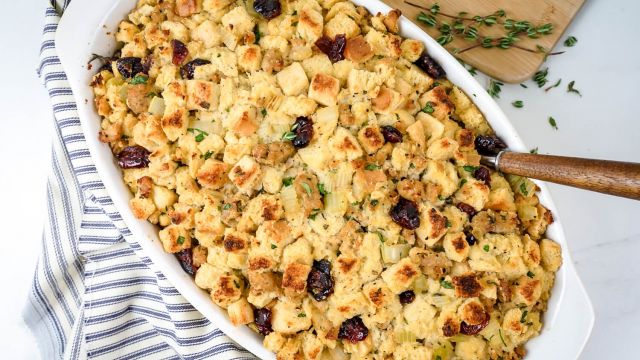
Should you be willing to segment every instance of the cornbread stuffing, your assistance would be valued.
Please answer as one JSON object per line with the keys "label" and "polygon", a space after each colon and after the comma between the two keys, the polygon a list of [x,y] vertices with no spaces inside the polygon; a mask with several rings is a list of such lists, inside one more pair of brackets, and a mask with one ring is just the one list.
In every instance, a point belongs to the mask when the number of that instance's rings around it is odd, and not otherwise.
{"label": "cornbread stuffing", "polygon": [[503,175],[480,165],[480,154],[505,147],[467,94],[446,79],[446,73],[420,41],[400,37],[399,10],[377,15],[344,0],[140,0],[117,30],[118,50],[92,79],[96,108],[102,119],[100,139],[111,147],[133,196],[130,205],[136,217],[158,225],[163,250],[175,254],[186,272],[194,276],[196,285],[210,293],[212,302],[227,311],[232,324],[249,327],[264,336],[264,346],[277,354],[277,359],[522,359],[525,355],[524,343],[539,334],[556,273],[562,263],[560,245],[544,236],[553,219],[551,213],[539,203],[536,185],[528,179]]}

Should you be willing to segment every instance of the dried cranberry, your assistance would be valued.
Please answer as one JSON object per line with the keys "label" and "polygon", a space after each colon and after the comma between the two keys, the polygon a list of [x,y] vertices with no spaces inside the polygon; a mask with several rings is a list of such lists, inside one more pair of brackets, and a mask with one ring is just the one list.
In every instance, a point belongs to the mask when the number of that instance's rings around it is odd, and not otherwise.
{"label": "dried cranberry", "polygon": [[488,186],[490,186],[491,180],[489,169],[485,167],[479,167],[474,171],[473,176],[478,180],[482,181]]}
{"label": "dried cranberry", "polygon": [[465,233],[465,238],[468,244],[471,246],[477,243],[477,240],[473,234],[469,232],[470,233]]}
{"label": "dried cranberry", "polygon": [[327,55],[332,63],[340,61],[344,59],[344,51],[346,47],[346,37],[343,33],[335,36],[333,40],[328,37],[324,36],[318,39],[315,44],[321,51]]}
{"label": "dried cranberry", "polygon": [[399,300],[402,305],[404,305],[412,303],[415,299],[415,295],[414,291],[410,290],[408,290],[399,294]]}
{"label": "dried cranberry", "polygon": [[271,324],[271,310],[267,308],[261,308],[254,310],[254,322],[258,330],[262,335],[266,336],[273,331]]}
{"label": "dried cranberry", "polygon": [[121,151],[117,156],[119,165],[122,169],[141,168],[147,167],[149,164],[149,158],[150,152],[143,147],[138,145],[128,146],[121,150]]}
{"label": "dried cranberry", "polygon": [[415,64],[428,74],[432,78],[438,79],[446,76],[446,73],[439,63],[438,63],[426,53],[423,53],[418,59]]}
{"label": "dried cranberry", "polygon": [[482,155],[490,156],[492,155],[496,155],[507,147],[506,143],[498,137],[493,135],[478,135],[475,140],[475,149]]}
{"label": "dried cranberry", "polygon": [[280,1],[276,0],[254,0],[253,6],[255,11],[262,16],[267,19],[273,19],[281,14],[281,6]]}
{"label": "dried cranberry", "polygon": [[393,221],[404,228],[412,230],[417,229],[420,225],[420,218],[417,206],[414,202],[401,197],[398,202],[391,210],[390,215]]}
{"label": "dried cranberry", "polygon": [[173,49],[172,58],[172,63],[175,65],[181,65],[186,59],[189,53],[188,49],[185,44],[178,40],[173,39],[171,43]]}
{"label": "dried cranberry", "polygon": [[461,322],[460,327],[460,333],[466,335],[475,335],[479,333],[481,331],[488,325],[490,318],[491,317],[487,315],[482,323],[474,325],[470,325],[463,321]]}
{"label": "dried cranberry", "polygon": [[189,249],[184,249],[175,254],[175,255],[179,261],[181,266],[186,273],[190,275],[195,276],[197,268],[193,264],[192,251],[189,247]]}
{"label": "dried cranberry", "polygon": [[324,300],[333,293],[333,288],[334,284],[331,275],[331,263],[327,260],[323,259],[318,261],[314,260],[312,268],[308,276],[307,283],[308,291],[316,301],[320,301]]}
{"label": "dried cranberry", "polygon": [[116,60],[116,66],[119,73],[125,78],[132,78],[136,75],[140,73],[144,73],[144,70],[142,64],[141,58],[135,57],[124,57]]}
{"label": "dried cranberry", "polygon": [[212,63],[208,60],[198,58],[191,61],[182,66],[180,70],[181,77],[184,79],[193,79],[194,77],[194,72],[196,67]]}
{"label": "dried cranberry", "polygon": [[456,206],[459,210],[467,214],[470,220],[478,212],[472,206],[466,203],[462,202],[461,202],[456,205]]}
{"label": "dried cranberry", "polygon": [[403,138],[402,134],[399,130],[392,126],[382,126],[381,131],[386,142],[393,143],[398,143],[402,142]]}
{"label": "dried cranberry", "polygon": [[359,316],[356,316],[347,320],[346,320],[341,324],[338,335],[338,339],[347,340],[352,343],[356,343],[365,339],[368,335],[368,330]]}
{"label": "dried cranberry", "polygon": [[296,120],[292,128],[296,136],[292,141],[292,144],[297,148],[303,148],[307,146],[310,142],[312,138],[314,133],[313,126],[313,122],[309,117],[300,116]]}

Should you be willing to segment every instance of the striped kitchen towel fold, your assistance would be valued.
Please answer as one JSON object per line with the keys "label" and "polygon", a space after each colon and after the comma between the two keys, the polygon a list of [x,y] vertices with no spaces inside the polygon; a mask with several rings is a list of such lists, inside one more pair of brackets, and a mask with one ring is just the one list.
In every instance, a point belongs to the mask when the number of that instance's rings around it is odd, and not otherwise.
{"label": "striped kitchen towel fold", "polygon": [[52,1],[46,11],[39,75],[43,80],[52,102],[55,134],[52,151],[51,170],[47,185],[48,218],[42,241],[42,248],[24,317],[39,343],[42,359],[77,358],[105,359],[176,358],[255,359],[253,355],[233,342],[188,303],[145,255],[118,213],[99,178],[85,142],[72,93],[55,50],[55,37],[58,21],[70,1]]}

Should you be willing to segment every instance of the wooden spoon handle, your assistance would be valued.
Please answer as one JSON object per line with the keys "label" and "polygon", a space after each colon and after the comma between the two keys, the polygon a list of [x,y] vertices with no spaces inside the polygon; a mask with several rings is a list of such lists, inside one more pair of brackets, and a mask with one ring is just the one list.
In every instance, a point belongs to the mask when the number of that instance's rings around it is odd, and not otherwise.
{"label": "wooden spoon handle", "polygon": [[509,152],[500,153],[496,160],[496,168],[503,173],[518,175],[603,193],[640,200],[640,163],[632,163],[567,157]]}

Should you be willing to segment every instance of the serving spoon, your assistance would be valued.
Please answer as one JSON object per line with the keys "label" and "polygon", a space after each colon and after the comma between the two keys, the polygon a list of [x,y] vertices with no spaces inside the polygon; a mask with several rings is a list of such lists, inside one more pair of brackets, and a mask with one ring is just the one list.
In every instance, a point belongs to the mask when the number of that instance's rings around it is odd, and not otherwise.
{"label": "serving spoon", "polygon": [[633,199],[640,200],[640,163],[635,163],[546,155],[513,152],[502,149],[496,156],[482,156],[481,163],[503,173],[522,176],[607,194]]}

